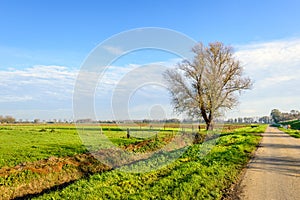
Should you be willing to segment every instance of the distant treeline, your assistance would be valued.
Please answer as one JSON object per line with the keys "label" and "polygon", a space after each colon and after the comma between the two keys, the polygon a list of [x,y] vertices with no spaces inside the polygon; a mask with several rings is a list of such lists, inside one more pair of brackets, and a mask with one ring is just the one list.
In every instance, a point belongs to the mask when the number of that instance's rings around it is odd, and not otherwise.
{"label": "distant treeline", "polygon": [[[120,121],[112,120],[95,120],[87,118],[85,119],[79,119],[75,121],[69,120],[70,121],[64,120],[42,121],[39,119],[34,119],[33,121],[23,120],[22,119],[16,120],[14,117],[10,116],[1,116],[0,114],[0,123],[75,123],[88,123],[92,124],[95,123],[95,124],[99,123],[112,124],[126,123],[145,124],[156,123],[160,123],[181,124],[179,123],[193,124],[204,123],[203,119],[199,120],[187,119],[182,119],[174,118],[158,120],[147,119],[135,120],[118,120]],[[267,116],[259,117],[242,117],[227,119],[226,121],[220,120],[215,120],[216,123],[240,123],[238,124],[245,123],[249,124],[252,123],[270,123],[274,121],[276,122],[290,120],[295,119],[300,117],[299,111],[291,111],[291,113],[281,113],[279,110],[275,109],[273,110],[272,109],[271,117]],[[279,119],[279,121],[274,120],[275,116],[275,119]],[[274,114],[274,118],[272,115],[272,112]],[[274,110],[278,110],[275,112],[273,112]]]}
{"label": "distant treeline", "polygon": [[238,124],[245,123],[249,124],[254,123],[262,123],[267,124],[271,123],[272,120],[271,119],[269,116],[265,116],[261,117],[246,117],[232,118],[227,120],[226,123],[240,123]]}
{"label": "distant treeline", "polygon": [[276,123],[280,122],[292,120],[300,119],[300,112],[297,110],[292,110],[289,112],[282,112],[277,109],[273,109],[271,112],[271,116],[275,123],[276,121]]}
{"label": "distant treeline", "polygon": [[[139,124],[160,123],[166,123],[177,124],[181,123],[188,124],[192,124],[205,123],[204,119],[199,120],[187,119],[182,119],[182,120],[175,118],[171,118],[173,119],[153,120],[148,119],[138,120],[121,120],[117,121],[111,120],[100,120],[84,119],[80,119],[75,121],[75,123],[96,123],[113,124],[117,124],[121,123],[128,124],[132,123]],[[262,117],[246,117],[240,118],[242,117],[237,118],[233,118],[226,120],[225,121],[216,119],[214,122],[219,123],[267,123],[271,123],[271,118],[268,116],[264,116]]]}
{"label": "distant treeline", "polygon": [[[79,119],[74,122],[79,123],[103,123],[108,124],[113,123],[111,124],[124,123],[181,123],[181,120],[174,118],[171,119],[157,120],[144,119],[140,120],[121,120],[117,121],[113,120],[101,120],[83,119]],[[182,120],[185,122],[193,122],[195,121],[189,120]]]}

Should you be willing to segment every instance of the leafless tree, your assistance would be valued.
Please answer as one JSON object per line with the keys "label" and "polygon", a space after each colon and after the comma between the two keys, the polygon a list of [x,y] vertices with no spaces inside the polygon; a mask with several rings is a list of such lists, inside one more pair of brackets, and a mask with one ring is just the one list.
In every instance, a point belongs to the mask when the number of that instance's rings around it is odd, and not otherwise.
{"label": "leafless tree", "polygon": [[15,122],[15,118],[14,118],[11,116],[4,116],[6,117],[0,116],[0,123],[14,123]]}
{"label": "leafless tree", "polygon": [[252,85],[251,79],[247,77],[243,77],[243,69],[239,61],[234,57],[232,48],[227,46],[220,42],[215,42],[205,46],[201,43],[197,44],[192,50],[195,54],[193,61],[185,60],[178,64],[175,69],[170,69],[165,72],[164,76],[167,81],[169,90],[171,94],[174,110],[179,113],[186,113],[191,117],[200,119],[202,116],[206,124],[206,130],[212,130],[214,119],[219,116],[221,110],[231,109],[238,103],[237,94],[240,94],[242,90],[250,89]]}

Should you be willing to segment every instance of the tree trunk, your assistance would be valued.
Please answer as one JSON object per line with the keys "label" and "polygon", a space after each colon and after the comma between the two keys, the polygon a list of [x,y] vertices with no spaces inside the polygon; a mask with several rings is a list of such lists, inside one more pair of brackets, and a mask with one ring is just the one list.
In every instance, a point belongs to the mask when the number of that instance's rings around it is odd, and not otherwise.
{"label": "tree trunk", "polygon": [[213,121],[212,120],[208,120],[207,122],[206,120],[206,130],[213,130],[214,126],[213,128]]}

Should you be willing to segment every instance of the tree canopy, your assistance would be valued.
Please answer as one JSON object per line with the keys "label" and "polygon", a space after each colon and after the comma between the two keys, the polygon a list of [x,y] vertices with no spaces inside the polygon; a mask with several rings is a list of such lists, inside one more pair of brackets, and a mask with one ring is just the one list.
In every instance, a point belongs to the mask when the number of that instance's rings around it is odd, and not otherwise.
{"label": "tree canopy", "polygon": [[190,117],[199,119],[202,117],[206,123],[207,127],[207,130],[213,130],[213,120],[220,115],[221,109],[231,109],[238,103],[237,92],[251,88],[252,83],[249,77],[243,77],[243,69],[239,61],[234,57],[232,48],[220,42],[214,42],[205,47],[202,43],[198,43],[192,50],[195,54],[193,60],[184,60],[177,65],[175,69],[170,69],[165,72],[164,76],[168,84],[168,89],[172,98],[172,103],[176,112],[181,113],[187,113]]}

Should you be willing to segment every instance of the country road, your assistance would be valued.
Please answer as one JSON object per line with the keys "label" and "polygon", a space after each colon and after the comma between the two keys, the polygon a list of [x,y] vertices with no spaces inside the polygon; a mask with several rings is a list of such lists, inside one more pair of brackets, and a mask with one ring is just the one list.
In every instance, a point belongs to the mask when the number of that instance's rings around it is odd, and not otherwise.
{"label": "country road", "polygon": [[251,160],[239,185],[238,192],[238,198],[244,200],[300,200],[300,139],[290,137],[290,136],[280,131],[276,128],[268,127],[263,136],[260,146],[257,150],[253,159]]}

